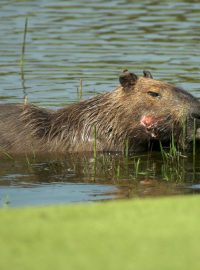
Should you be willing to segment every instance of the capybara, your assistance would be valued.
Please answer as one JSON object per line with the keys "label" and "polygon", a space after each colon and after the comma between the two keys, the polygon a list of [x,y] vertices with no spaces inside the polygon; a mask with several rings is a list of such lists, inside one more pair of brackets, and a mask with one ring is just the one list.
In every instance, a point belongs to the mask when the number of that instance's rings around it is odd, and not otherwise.
{"label": "capybara", "polygon": [[185,148],[191,143],[195,136],[198,140],[200,136],[199,130],[200,124],[200,101],[187,92],[173,85],[153,79],[152,74],[148,71],[143,71],[144,76],[139,77],[125,69],[119,78],[120,84],[113,92],[100,94],[90,99],[73,104],[55,111],[49,109],[41,108],[31,104],[12,104],[0,105],[0,147],[1,151],[21,153],[34,152],[66,152],[93,151],[94,147],[98,151],[124,151],[125,147],[130,151],[142,151],[148,149],[149,145],[158,142],[164,143],[169,143],[172,137],[179,147]]}

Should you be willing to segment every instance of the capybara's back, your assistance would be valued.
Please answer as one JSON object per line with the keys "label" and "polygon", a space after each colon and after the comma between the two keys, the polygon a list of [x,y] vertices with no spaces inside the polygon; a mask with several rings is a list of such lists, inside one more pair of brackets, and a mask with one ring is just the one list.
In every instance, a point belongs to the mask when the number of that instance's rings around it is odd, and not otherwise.
{"label": "capybara's back", "polygon": [[[0,152],[22,152],[39,151],[43,151],[42,140],[43,136],[48,124],[50,129],[50,125],[51,111],[31,105],[7,104],[1,104],[0,107]],[[47,151],[47,150],[44,146],[44,150]]]}
{"label": "capybara's back", "polygon": [[159,81],[153,79],[150,72],[144,71],[144,77],[137,77],[136,75],[125,70],[120,77],[120,86],[116,88],[113,92],[100,94],[90,99],[76,103],[58,110],[54,111],[28,104],[21,105],[15,104],[0,105],[0,146],[1,152],[19,152],[23,153],[32,152],[64,152],[93,151],[94,147],[99,151],[123,151],[128,144],[129,151],[137,151],[146,150],[150,144],[155,143],[160,141],[166,143],[170,141],[173,136],[176,143],[182,147],[186,147],[194,137],[194,133],[200,126],[200,102],[189,93],[170,84]]}

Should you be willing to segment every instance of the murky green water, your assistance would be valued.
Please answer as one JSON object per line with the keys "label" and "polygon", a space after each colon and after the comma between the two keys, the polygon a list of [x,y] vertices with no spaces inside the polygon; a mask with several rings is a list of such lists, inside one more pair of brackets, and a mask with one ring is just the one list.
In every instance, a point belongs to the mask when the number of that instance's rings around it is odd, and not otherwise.
{"label": "murky green water", "polygon": [[[83,95],[84,99],[101,92],[110,91],[118,85],[118,75],[125,67],[140,75],[143,69],[151,70],[155,78],[177,84],[200,98],[200,71],[200,5],[199,1],[123,1],[119,0],[111,1],[98,0],[94,1],[10,0],[0,0],[0,103],[21,102],[27,93],[30,102],[44,106],[58,107],[78,100],[77,89],[83,79]],[[198,191],[199,175],[200,170],[199,155],[196,155],[195,165],[190,155],[182,158],[180,168],[173,168],[170,176],[159,154],[155,153],[151,155],[144,154],[139,160],[139,170],[136,175],[136,159],[107,155],[95,161],[90,157],[84,157],[67,155],[63,157],[40,157],[36,160],[20,158],[14,160],[2,159],[0,173],[0,193],[2,205],[7,199],[13,205],[23,205],[36,203],[56,203],[91,200],[91,196],[96,199],[107,199],[111,198],[190,193]],[[20,62],[25,16],[28,16],[28,29],[24,70],[26,78],[22,81],[20,71]],[[33,192],[33,197],[22,192]],[[44,192],[49,192],[48,197],[43,198]],[[72,196],[73,192],[79,192],[79,195]],[[194,188],[190,188],[194,183],[198,184]],[[56,188],[56,196],[51,196]]]}

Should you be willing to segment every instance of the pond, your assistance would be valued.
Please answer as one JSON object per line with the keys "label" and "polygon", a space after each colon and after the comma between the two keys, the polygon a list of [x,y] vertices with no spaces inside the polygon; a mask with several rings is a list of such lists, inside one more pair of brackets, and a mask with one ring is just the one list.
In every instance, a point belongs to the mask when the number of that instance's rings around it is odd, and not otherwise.
{"label": "pond", "polygon": [[[34,104],[55,109],[82,99],[86,99],[94,95],[115,89],[118,84],[118,76],[123,69],[128,69],[142,76],[142,70],[150,70],[155,78],[175,84],[187,90],[196,96],[200,97],[199,85],[200,81],[200,52],[200,3],[196,1],[151,1],[146,0],[139,2],[127,0],[103,1],[105,0],[88,1],[36,0],[32,1],[20,0],[0,0],[0,16],[1,20],[0,33],[0,78],[1,82],[0,93],[0,103],[23,103],[25,95]],[[98,154],[96,159],[90,154],[67,154],[60,156],[19,156],[13,157],[5,156],[0,158],[0,205],[20,206],[80,202],[140,197],[198,193],[200,189],[200,156],[198,149],[195,158],[192,153],[182,154],[177,161],[172,157],[166,161],[159,151],[129,157],[117,154]],[[27,16],[28,22],[23,70],[23,75],[20,66],[25,20]],[[84,90],[80,93],[80,84]]]}

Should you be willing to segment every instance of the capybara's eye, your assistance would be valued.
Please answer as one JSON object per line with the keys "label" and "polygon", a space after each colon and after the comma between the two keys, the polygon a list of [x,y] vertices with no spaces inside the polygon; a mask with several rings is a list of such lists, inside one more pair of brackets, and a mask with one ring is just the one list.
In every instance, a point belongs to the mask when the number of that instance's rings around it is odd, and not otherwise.
{"label": "capybara's eye", "polygon": [[151,96],[154,97],[159,97],[161,95],[159,93],[151,91],[146,92]]}

